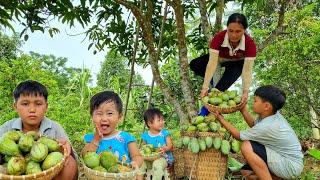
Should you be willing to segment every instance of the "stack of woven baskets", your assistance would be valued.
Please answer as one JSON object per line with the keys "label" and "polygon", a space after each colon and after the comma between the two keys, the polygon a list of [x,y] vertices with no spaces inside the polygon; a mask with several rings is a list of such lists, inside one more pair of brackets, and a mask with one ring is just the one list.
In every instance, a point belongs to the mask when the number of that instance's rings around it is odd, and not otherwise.
{"label": "stack of woven baskets", "polygon": [[[227,156],[222,154],[220,151],[213,148],[206,149],[205,151],[201,151],[197,153],[192,153],[189,149],[185,148],[186,149],[175,149],[173,152],[175,160],[174,167],[175,177],[177,178],[188,177],[189,179],[202,180],[213,180],[224,179],[227,169]],[[196,137],[216,137],[220,135],[218,133],[208,132],[200,132],[194,133],[182,132],[182,136]]]}

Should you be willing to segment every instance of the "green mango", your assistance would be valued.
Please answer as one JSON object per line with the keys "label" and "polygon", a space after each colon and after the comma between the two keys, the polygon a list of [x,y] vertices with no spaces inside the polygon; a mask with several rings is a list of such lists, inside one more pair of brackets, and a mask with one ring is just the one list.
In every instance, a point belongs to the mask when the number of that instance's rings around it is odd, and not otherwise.
{"label": "green mango", "polygon": [[208,137],[210,136],[206,137],[205,136],[205,140],[204,138],[206,146],[207,148],[211,148],[213,144],[213,140],[212,137]]}
{"label": "green mango", "polygon": [[201,151],[204,151],[206,148],[206,144],[204,139],[200,138],[201,139],[198,139],[199,146]]}
{"label": "green mango", "polygon": [[222,141],[220,137],[215,137],[213,141],[213,144],[214,148],[218,150],[219,148],[220,150],[221,142]]}
{"label": "green mango", "polygon": [[229,141],[225,140],[222,140],[221,144],[221,148],[220,149],[222,153],[222,154],[227,155],[229,154],[230,150],[230,145]]}

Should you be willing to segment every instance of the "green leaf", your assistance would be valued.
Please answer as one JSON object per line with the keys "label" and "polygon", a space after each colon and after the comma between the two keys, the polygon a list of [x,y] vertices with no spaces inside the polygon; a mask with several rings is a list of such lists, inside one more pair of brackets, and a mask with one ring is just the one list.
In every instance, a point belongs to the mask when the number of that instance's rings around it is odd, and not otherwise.
{"label": "green leaf", "polygon": [[309,149],[307,153],[311,156],[318,160],[320,160],[320,151],[316,149]]}

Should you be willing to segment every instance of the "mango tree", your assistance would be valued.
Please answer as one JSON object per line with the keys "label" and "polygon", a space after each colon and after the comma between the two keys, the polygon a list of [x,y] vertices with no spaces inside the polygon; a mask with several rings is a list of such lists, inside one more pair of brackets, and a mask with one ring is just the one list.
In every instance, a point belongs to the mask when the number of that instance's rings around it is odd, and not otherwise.
{"label": "mango tree", "polygon": [[[201,52],[207,52],[208,47],[207,45],[213,33],[221,29],[224,10],[227,0],[209,1],[198,0],[197,3],[190,0],[183,1],[179,0],[156,1],[154,0],[131,1],[123,0],[106,1],[98,0],[80,0],[80,2],[71,2],[70,0],[58,1],[22,1],[15,0],[11,1],[1,1],[0,6],[1,24],[7,27],[12,27],[10,22],[15,19],[19,21],[25,28],[20,35],[28,40],[28,33],[38,30],[45,32],[46,30],[51,36],[60,31],[50,25],[50,18],[54,17],[63,23],[73,26],[76,23],[80,23],[85,29],[86,36],[92,41],[88,48],[95,48],[95,50],[101,50],[106,47],[117,50],[120,54],[130,59],[131,63],[135,60],[138,64],[151,66],[153,76],[157,85],[160,89],[167,103],[172,105],[179,118],[181,123],[187,123],[197,112],[195,104],[195,100],[198,95],[194,93],[188,65],[188,55],[190,55],[188,48],[196,48]],[[178,68],[176,73],[180,79],[180,85],[179,89],[172,90],[170,87],[170,81],[166,83],[162,76],[161,67],[168,59],[177,59]],[[283,14],[289,7],[286,0],[280,1],[271,1],[278,7],[277,14],[278,25],[274,27],[269,31],[273,32],[271,40],[281,32],[283,21]],[[214,28],[211,28],[209,15],[207,14],[215,11],[216,18]],[[186,30],[186,20],[198,21],[198,26],[190,27]],[[259,5],[260,1],[257,3],[253,1],[241,1],[243,7],[255,5]],[[135,34],[139,34],[138,39],[138,51],[135,56],[134,37]],[[271,42],[269,37],[258,42],[265,44],[264,40]],[[163,23],[164,31],[160,30]],[[138,27],[137,32],[134,27]],[[165,13],[167,9],[167,16]],[[162,44],[160,41],[162,37]]]}

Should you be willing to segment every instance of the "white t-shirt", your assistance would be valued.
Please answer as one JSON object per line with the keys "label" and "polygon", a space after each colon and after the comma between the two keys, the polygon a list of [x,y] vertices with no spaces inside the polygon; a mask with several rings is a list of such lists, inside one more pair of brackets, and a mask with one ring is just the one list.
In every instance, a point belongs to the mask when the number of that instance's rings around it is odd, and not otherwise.
{"label": "white t-shirt", "polygon": [[295,133],[284,117],[278,112],[276,114],[267,117],[263,119],[257,119],[253,127],[245,131],[240,131],[240,140],[250,140],[255,141],[265,146],[267,157],[267,161],[269,169],[276,175],[279,177],[286,178],[286,179],[297,178],[301,173],[303,169],[303,156],[300,143]]}

